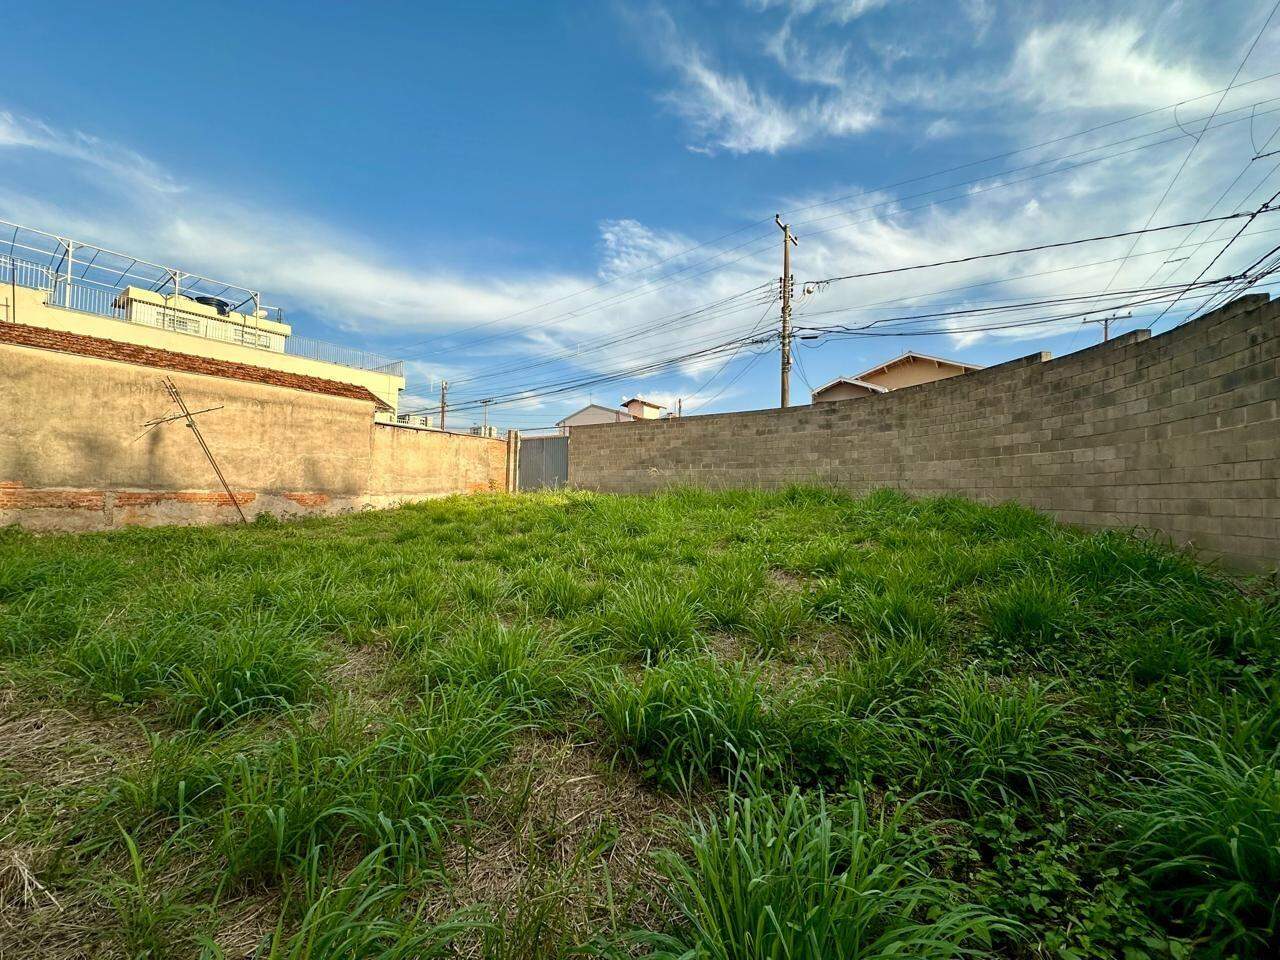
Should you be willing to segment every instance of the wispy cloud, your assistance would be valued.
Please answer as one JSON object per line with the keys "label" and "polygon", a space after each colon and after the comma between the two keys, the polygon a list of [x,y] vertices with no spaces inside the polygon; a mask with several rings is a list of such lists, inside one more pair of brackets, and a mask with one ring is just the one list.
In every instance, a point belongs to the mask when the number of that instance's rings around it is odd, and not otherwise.
{"label": "wispy cloud", "polygon": [[[740,154],[761,152],[771,154],[821,138],[857,134],[876,126],[880,118],[879,106],[873,98],[845,83],[833,92],[812,96],[802,102],[789,102],[740,75],[715,68],[699,45],[683,34],[669,14],[661,10],[654,16],[665,61],[679,75],[679,84],[660,98],[688,122],[696,138],[690,149],[711,153],[721,150]],[[835,74],[838,57],[814,68],[827,84],[843,83]]]}
{"label": "wispy cloud", "polygon": [[793,15],[805,16],[811,14],[818,14],[827,21],[842,24],[847,24],[866,14],[889,5],[893,0],[749,0],[749,4],[761,10],[767,10],[773,8],[783,8]]}
{"label": "wispy cloud", "polygon": [[1151,107],[1199,96],[1213,87],[1200,70],[1174,58],[1154,40],[1145,38],[1142,28],[1130,22],[1064,22],[1032,28],[1020,42],[1005,81],[1009,90],[1023,100],[1046,105],[1091,109]]}
{"label": "wispy cloud", "polygon": [[42,121],[0,110],[0,149],[27,151],[79,162],[114,179],[124,179],[145,190],[167,195],[179,193],[184,189],[175,179],[153,162],[132,150],[77,130],[59,130]]}

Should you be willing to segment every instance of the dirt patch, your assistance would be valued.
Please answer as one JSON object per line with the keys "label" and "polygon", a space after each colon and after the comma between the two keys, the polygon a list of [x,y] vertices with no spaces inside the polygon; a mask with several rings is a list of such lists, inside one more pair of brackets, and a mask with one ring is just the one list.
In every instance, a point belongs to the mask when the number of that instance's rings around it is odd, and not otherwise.
{"label": "dirt patch", "polygon": [[142,727],[128,718],[106,718],[89,716],[63,709],[43,708],[21,713],[18,703],[10,703],[5,715],[0,715],[0,766],[17,774],[25,781],[52,787],[68,788],[101,778],[124,762],[145,752],[146,740]]}
{"label": "dirt patch", "polygon": [[804,578],[791,572],[775,568],[771,568],[768,572],[768,577],[774,585],[786,591],[796,593],[803,591],[807,584]]}
{"label": "dirt patch", "polygon": [[655,792],[627,770],[611,768],[594,743],[575,742],[572,738],[531,735],[520,742],[511,758],[492,778],[492,809],[476,811],[486,822],[468,845],[459,844],[447,857],[450,886],[428,909],[432,916],[483,905],[486,911],[503,912],[517,928],[520,915],[552,896],[558,901],[555,922],[570,941],[584,942],[611,921],[628,926],[652,919],[657,885],[652,853],[662,846],[681,846],[684,832],[677,824],[688,821],[687,807],[679,799]]}

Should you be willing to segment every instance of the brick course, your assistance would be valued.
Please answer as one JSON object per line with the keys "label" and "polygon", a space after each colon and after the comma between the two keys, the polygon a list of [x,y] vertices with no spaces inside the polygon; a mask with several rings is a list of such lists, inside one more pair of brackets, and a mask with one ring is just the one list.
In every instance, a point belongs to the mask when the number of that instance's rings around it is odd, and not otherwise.
{"label": "brick course", "polygon": [[1058,360],[1040,353],[958,377],[874,396],[795,408],[577,427],[571,429],[570,484],[580,488],[626,493],[651,492],[675,485],[775,488],[798,482],[830,483],[857,493],[888,485],[915,494],[955,494],[990,502],[1013,499],[1085,527],[1147,527],[1248,568],[1272,568],[1280,558],[1280,302],[1252,294],[1158,337],[1140,330]]}

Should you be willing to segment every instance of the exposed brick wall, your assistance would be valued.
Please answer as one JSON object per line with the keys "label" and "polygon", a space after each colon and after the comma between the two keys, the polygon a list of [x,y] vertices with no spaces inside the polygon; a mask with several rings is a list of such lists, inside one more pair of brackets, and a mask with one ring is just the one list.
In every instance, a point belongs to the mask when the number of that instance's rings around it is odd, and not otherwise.
{"label": "exposed brick wall", "polygon": [[650,492],[674,485],[774,488],[797,482],[821,482],[860,492],[887,485],[917,494],[956,494],[990,502],[1012,499],[1049,512],[1064,521],[1090,527],[1140,527],[1153,529],[1249,568],[1270,568],[1280,559],[1280,303],[1255,294],[1155,338],[1140,332],[1053,361],[1041,353],[964,376],[869,397],[796,408],[571,428],[570,484],[580,488],[619,492]]}
{"label": "exposed brick wall", "polygon": [[333,396],[369,401],[384,409],[391,409],[367,388],[316,377],[176,352],[56,330],[0,321],[0,342],[172,370],[273,385]]}

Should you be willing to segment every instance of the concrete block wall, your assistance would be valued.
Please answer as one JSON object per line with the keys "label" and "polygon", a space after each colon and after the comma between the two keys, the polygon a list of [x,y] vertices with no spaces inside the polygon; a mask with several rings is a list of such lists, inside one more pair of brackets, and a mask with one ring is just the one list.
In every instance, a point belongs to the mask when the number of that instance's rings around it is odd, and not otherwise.
{"label": "concrete block wall", "polygon": [[262,511],[280,515],[335,513],[457,493],[507,489],[506,441],[407,429],[372,422],[376,400],[327,395],[271,384],[247,382],[0,342],[0,525],[12,523],[43,530],[101,530],[118,526],[236,521],[239,517],[187,427],[177,421],[145,433],[145,421],[174,412],[161,381],[170,375],[192,411],[218,407],[197,419],[228,481],[235,499],[250,518]]}
{"label": "concrete block wall", "polygon": [[1040,353],[963,376],[868,397],[795,408],[577,427],[571,429],[570,486],[599,491],[641,493],[679,485],[774,488],[800,482],[828,483],[856,493],[889,486],[917,495],[954,494],[989,502],[1016,500],[1082,527],[1149,528],[1245,568],[1270,569],[1280,560],[1280,303],[1253,294],[1155,338],[1142,330],[1056,360]]}

